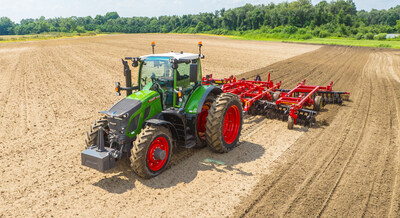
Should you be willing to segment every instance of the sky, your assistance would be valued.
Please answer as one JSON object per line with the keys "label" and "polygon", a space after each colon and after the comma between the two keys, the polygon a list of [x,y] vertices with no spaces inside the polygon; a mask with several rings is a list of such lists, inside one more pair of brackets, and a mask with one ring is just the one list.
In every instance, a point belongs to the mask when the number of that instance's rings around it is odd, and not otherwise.
{"label": "sky", "polygon": [[[144,16],[151,17],[165,15],[172,15],[195,14],[202,12],[213,12],[216,10],[233,8],[242,6],[247,3],[256,4],[267,4],[271,2],[279,3],[287,0],[0,0],[0,17],[8,17],[13,21],[19,23],[22,18],[37,18],[44,16],[47,18],[76,16],[81,17],[90,16],[94,17],[99,14],[103,16],[106,12],[115,11],[122,17]],[[398,0],[354,0],[358,10],[384,9],[388,9],[395,6],[400,3]],[[321,0],[312,0],[313,5],[317,3]]]}

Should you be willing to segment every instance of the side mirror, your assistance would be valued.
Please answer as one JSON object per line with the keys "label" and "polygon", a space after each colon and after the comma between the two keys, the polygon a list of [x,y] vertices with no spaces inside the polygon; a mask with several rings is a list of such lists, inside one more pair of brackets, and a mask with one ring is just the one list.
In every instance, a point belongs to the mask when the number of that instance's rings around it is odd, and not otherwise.
{"label": "side mirror", "polygon": [[190,82],[197,82],[198,80],[198,64],[190,64]]}

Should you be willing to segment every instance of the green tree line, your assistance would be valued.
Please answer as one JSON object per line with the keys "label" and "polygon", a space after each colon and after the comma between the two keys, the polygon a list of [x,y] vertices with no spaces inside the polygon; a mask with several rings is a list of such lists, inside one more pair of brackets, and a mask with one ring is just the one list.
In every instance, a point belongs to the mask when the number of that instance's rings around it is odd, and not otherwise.
{"label": "green tree line", "polygon": [[0,35],[14,35],[37,34],[49,32],[72,32],[83,33],[89,31],[100,33],[104,32],[137,33],[204,33],[221,34],[246,33],[254,31],[260,34],[271,34],[276,37],[285,37],[296,34],[306,37],[327,37],[331,36],[335,37],[352,36],[358,38],[373,38],[376,34],[400,32],[400,5],[384,10],[358,11],[355,4],[352,0],[334,0],[330,2],[322,1],[315,5],[309,0],[298,0],[291,2],[285,2],[277,4],[257,5],[246,4],[245,6],[227,10],[223,9],[210,13],[201,13],[193,15],[149,17],[120,17],[117,12],[109,12],[104,15],[81,17],[56,18],[22,19],[19,23],[15,23],[6,17],[0,17]]}

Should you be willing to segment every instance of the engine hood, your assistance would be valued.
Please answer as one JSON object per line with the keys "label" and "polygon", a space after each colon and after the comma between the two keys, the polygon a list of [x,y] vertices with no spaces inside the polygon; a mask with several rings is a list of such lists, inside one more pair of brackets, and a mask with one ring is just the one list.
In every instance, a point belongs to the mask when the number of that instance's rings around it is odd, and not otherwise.
{"label": "engine hood", "polygon": [[120,117],[126,114],[129,114],[127,115],[128,117],[131,115],[141,108],[142,103],[140,100],[132,99],[125,98],[113,105],[109,110],[100,112],[101,113],[108,115],[106,116],[115,117]]}
{"label": "engine hood", "polygon": [[142,107],[142,102],[147,102],[153,98],[154,98],[160,95],[157,92],[148,90],[142,90],[132,94],[124,99],[121,100],[112,106],[109,110],[99,112],[108,116],[113,117],[120,117],[126,114],[129,118],[132,115]]}

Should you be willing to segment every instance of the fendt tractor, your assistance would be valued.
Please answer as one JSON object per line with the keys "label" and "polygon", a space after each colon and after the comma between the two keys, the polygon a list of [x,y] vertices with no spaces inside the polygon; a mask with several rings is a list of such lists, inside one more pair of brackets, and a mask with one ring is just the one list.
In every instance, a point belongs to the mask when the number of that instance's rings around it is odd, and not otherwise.
{"label": "fendt tractor", "polygon": [[[103,116],[94,123],[87,134],[86,149],[81,154],[82,165],[90,167],[103,172],[114,167],[116,162],[125,155],[129,157],[133,171],[143,178],[150,178],[158,175],[166,169],[170,161],[174,148],[179,147],[190,148],[207,146],[215,152],[222,153],[228,152],[237,145],[241,131],[243,120],[243,112],[242,103],[238,95],[230,93],[224,93],[220,87],[212,84],[203,84],[201,62],[204,57],[201,52],[202,43],[199,42],[199,53],[174,53],[154,54],[154,41],[152,44],[153,54],[139,57],[127,57],[122,60],[126,82],[126,87],[121,87],[120,83],[116,82],[116,91],[118,96],[124,90],[128,96],[112,106],[109,110],[100,112]],[[134,67],[138,67],[138,78],[136,86],[132,86],[130,64]]]}

